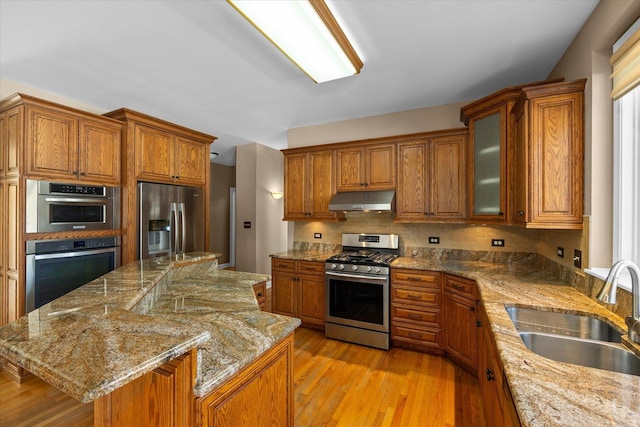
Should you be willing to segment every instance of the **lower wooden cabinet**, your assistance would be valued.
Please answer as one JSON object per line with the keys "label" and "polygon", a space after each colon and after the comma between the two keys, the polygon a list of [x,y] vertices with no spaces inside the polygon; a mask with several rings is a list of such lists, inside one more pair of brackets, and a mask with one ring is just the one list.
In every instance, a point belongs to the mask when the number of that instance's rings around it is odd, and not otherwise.
{"label": "lower wooden cabinet", "polygon": [[199,410],[199,425],[210,427],[225,426],[243,427],[266,426],[294,426],[294,399],[293,366],[294,340],[292,334],[263,356],[211,394],[196,403]]}
{"label": "lower wooden cabinet", "polygon": [[196,350],[192,350],[133,381],[94,402],[94,427],[163,426],[193,426],[195,409],[194,405],[193,392],[197,362]]}
{"label": "lower wooden cabinet", "polygon": [[442,353],[441,338],[441,274],[416,270],[398,269],[391,269],[391,338],[393,345],[437,353]]}
{"label": "lower wooden cabinet", "polygon": [[320,329],[324,329],[325,307],[325,287],[324,262],[272,258],[272,311],[276,313],[300,318],[304,326]]}
{"label": "lower wooden cabinet", "polygon": [[476,373],[477,365],[478,330],[477,321],[477,294],[475,281],[466,279],[451,275],[445,273],[443,284],[443,308],[444,314],[443,331],[443,346],[448,355],[458,363],[472,372]]}
{"label": "lower wooden cabinet", "polygon": [[486,425],[500,427],[521,426],[507,381],[504,377],[503,370],[495,345],[492,333],[490,329],[488,320],[484,311],[480,307],[479,314],[480,329],[479,338],[478,377],[483,402]]}

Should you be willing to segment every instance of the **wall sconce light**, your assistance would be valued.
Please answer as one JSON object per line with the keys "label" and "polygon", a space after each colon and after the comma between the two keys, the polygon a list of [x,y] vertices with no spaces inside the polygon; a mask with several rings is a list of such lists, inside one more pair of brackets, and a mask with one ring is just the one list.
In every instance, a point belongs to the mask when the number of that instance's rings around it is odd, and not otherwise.
{"label": "wall sconce light", "polygon": [[271,196],[276,200],[282,199],[284,194],[283,192],[271,192]]}
{"label": "wall sconce light", "polygon": [[210,162],[212,162],[218,157],[219,153],[214,152],[210,152]]}

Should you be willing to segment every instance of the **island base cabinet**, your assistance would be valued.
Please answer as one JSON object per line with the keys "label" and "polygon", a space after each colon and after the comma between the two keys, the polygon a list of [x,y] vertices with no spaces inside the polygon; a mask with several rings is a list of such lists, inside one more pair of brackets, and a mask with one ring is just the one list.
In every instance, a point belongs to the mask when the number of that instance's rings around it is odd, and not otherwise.
{"label": "island base cabinet", "polygon": [[194,349],[133,381],[94,402],[94,427],[141,426],[188,426],[193,425],[194,403],[193,395],[194,377],[196,370],[196,355]]}
{"label": "island base cabinet", "polygon": [[200,410],[200,426],[221,427],[290,426],[294,426],[293,362],[294,340],[292,334],[218,389],[198,402],[197,406]]}

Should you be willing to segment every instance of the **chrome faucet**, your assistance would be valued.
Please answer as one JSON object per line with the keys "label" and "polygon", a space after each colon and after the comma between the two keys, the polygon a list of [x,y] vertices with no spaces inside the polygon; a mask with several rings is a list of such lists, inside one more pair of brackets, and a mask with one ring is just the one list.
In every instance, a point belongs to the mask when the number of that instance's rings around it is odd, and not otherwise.
{"label": "chrome faucet", "polygon": [[606,280],[604,285],[596,297],[600,301],[611,304],[615,304],[617,300],[616,293],[619,277],[624,269],[628,268],[630,272],[632,283],[632,315],[624,320],[628,327],[628,336],[631,341],[640,344],[640,270],[637,265],[631,261],[625,260],[620,260],[613,265]]}

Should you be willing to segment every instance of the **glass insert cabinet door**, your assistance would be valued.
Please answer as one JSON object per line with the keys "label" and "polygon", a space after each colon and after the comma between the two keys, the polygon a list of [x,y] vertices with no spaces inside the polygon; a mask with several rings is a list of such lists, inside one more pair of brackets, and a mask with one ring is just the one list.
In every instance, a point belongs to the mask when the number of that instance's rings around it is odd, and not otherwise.
{"label": "glass insert cabinet door", "polygon": [[504,220],[504,190],[503,162],[504,154],[504,121],[505,115],[502,109],[473,121],[473,161],[472,165],[473,171],[472,197],[471,204],[472,210],[471,217],[496,217]]}

